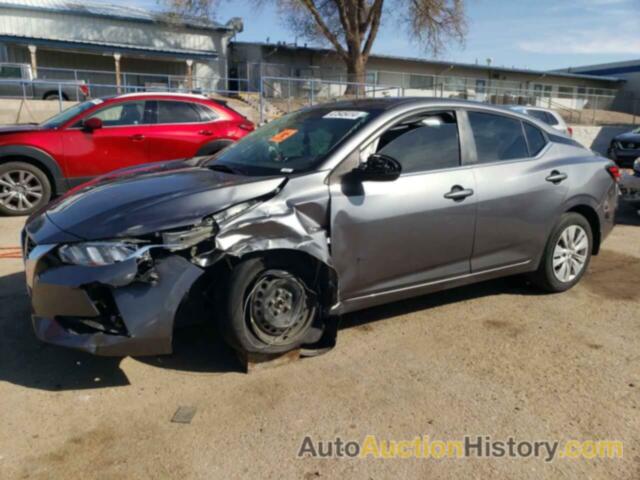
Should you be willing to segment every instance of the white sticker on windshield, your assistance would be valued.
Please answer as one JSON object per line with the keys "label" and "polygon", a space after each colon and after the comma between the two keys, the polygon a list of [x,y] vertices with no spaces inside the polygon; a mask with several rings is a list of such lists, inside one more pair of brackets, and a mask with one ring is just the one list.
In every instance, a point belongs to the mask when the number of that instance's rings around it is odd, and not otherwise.
{"label": "white sticker on windshield", "polygon": [[102,99],[98,98],[91,100],[91,103],[95,105],[98,105],[105,102]]}
{"label": "white sticker on windshield", "polygon": [[344,110],[342,111],[333,111],[323,116],[323,118],[330,119],[356,120],[367,116],[369,112],[358,111]]}

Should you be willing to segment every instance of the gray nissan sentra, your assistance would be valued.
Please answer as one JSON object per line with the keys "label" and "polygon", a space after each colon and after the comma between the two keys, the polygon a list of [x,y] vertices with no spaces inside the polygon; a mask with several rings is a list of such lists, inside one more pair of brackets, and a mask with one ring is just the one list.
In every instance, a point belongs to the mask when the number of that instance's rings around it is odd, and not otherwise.
{"label": "gray nissan sentra", "polygon": [[528,274],[535,285],[549,292],[563,292],[578,283],[614,224],[619,171],[615,165],[531,117],[477,103],[444,100],[398,98],[327,104],[294,112],[264,126],[216,156],[149,165],[117,171],[75,189],[31,217],[22,233],[27,282],[32,301],[34,333],[43,341],[105,355],[143,355],[171,353],[174,327],[197,318],[216,322],[227,343],[245,353],[276,353],[330,342],[341,314],[453,287],[513,274]]}

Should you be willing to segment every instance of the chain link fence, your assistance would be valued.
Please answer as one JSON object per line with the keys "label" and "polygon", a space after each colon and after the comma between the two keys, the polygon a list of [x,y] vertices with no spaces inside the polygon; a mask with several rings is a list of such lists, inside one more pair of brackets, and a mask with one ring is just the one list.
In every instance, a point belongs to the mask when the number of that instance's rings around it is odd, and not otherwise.
{"label": "chain link fence", "polygon": [[420,76],[420,83],[412,75],[402,85],[380,84],[380,80],[391,80],[391,77],[378,77],[374,83],[353,83],[336,80],[283,77],[261,77],[259,94],[261,121],[266,121],[303,107],[332,101],[393,96],[430,97],[469,100],[499,105],[520,105],[541,107],[556,110],[570,123],[589,125],[637,124],[640,120],[640,99],[632,97],[620,102],[619,95],[608,94],[595,94],[545,90],[534,87],[524,87],[514,81],[512,85],[499,84],[489,85],[483,81],[471,82],[464,78],[446,77]]}

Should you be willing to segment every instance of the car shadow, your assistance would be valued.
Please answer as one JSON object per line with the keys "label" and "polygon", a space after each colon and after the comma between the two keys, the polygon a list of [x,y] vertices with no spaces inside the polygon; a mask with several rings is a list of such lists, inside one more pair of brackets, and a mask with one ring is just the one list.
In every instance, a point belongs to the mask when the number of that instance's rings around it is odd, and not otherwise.
{"label": "car shadow", "polygon": [[540,295],[544,293],[529,284],[525,276],[515,276],[496,279],[433,293],[401,301],[390,303],[345,315],[340,321],[340,329],[354,328],[399,316],[473,299],[504,294],[531,295]]}
{"label": "car shadow", "polygon": [[[25,290],[24,272],[0,276],[0,380],[29,388],[51,391],[78,390],[125,386],[130,385],[129,380],[120,365],[123,359],[119,357],[101,357],[82,352],[43,343],[36,338],[33,332],[30,319],[30,302]],[[159,368],[196,372],[221,373],[242,371],[242,365],[233,353],[212,330],[201,325],[197,325],[177,330],[174,339],[174,353],[168,356],[138,357],[134,359]]]}

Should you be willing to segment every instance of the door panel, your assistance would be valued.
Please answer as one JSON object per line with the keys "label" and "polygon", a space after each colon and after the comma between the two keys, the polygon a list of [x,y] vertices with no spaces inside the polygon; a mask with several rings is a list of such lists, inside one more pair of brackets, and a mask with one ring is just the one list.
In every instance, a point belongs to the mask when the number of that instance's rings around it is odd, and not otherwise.
{"label": "door panel", "polygon": [[109,172],[118,169],[148,162],[146,133],[149,127],[146,123],[150,122],[147,107],[148,102],[137,100],[112,103],[88,115],[84,120],[91,118],[97,118],[102,121],[103,127],[90,132],[82,128],[82,120],[78,121],[71,127],[61,132],[63,144],[65,162],[68,177],[91,177]]}
{"label": "door panel", "polygon": [[61,133],[63,140],[65,163],[70,177],[91,177],[102,174],[121,168],[137,165],[147,161],[146,143],[145,133],[146,127],[134,125],[125,127],[106,127],[90,132],[79,129],[68,129]]}
{"label": "door panel", "polygon": [[152,162],[188,158],[195,156],[200,147],[207,143],[223,137],[222,133],[227,131],[224,127],[225,122],[216,122],[212,123],[155,125],[147,133],[149,160]]}
{"label": "door panel", "polygon": [[558,169],[553,161],[546,161],[542,159],[534,159],[500,164],[482,165],[475,167],[478,209],[476,237],[472,261],[472,271],[479,271],[535,259],[543,250],[550,227],[554,224],[561,212],[559,210],[568,191],[567,182],[555,184],[545,180],[551,171]]}
{"label": "door panel", "polygon": [[568,192],[568,182],[551,182],[546,179],[553,171],[563,170],[556,160],[547,160],[548,152],[539,157],[547,142],[546,137],[537,127],[510,116],[484,112],[470,111],[468,117],[477,151],[477,164],[474,169],[477,186],[478,214],[474,250],[471,265],[473,272],[525,262],[534,262],[543,250],[550,227],[558,217],[558,210]]}
{"label": "door panel", "polygon": [[153,162],[194,157],[202,145],[219,138],[224,138],[228,125],[227,121],[215,121],[217,117],[210,109],[206,108],[206,113],[203,113],[203,107],[193,102],[189,102],[173,100],[159,100],[154,102],[157,113],[157,125],[153,126],[147,134],[149,160]]}
{"label": "door panel", "polygon": [[471,168],[457,168],[445,171],[437,171],[404,175],[392,182],[357,182],[345,179],[331,185],[331,224],[332,254],[340,281],[340,297],[345,299],[418,284],[458,275],[469,273],[474,234],[476,209],[474,195],[458,201],[444,198],[455,184],[465,188],[476,189]]}

